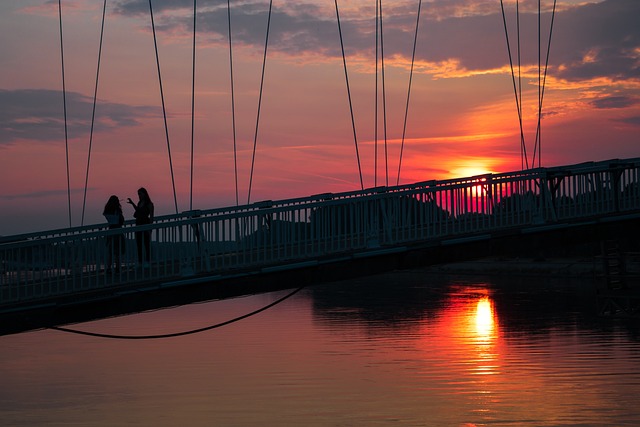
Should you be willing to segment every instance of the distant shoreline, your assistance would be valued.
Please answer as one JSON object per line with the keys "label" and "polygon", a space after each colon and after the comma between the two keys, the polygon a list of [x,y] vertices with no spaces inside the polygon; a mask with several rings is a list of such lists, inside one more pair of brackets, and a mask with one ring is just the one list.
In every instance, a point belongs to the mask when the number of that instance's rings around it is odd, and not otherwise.
{"label": "distant shoreline", "polygon": [[[541,259],[530,257],[490,257],[474,260],[429,266],[425,269],[430,272],[439,273],[474,274],[526,275],[535,276],[578,277],[587,277],[600,278],[604,277],[605,271],[603,259],[599,257],[573,256],[575,257],[552,257]],[[626,274],[630,276],[640,276],[640,254],[625,254],[623,258],[626,266]]]}

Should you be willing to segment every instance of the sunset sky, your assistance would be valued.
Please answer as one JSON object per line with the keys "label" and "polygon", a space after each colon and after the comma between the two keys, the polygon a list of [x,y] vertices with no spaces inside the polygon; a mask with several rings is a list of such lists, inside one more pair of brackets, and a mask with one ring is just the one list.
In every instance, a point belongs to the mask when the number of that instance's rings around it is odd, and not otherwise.
{"label": "sunset sky", "polygon": [[[361,189],[334,0],[273,0],[257,136],[256,125],[269,5],[268,0],[231,1],[231,17],[239,203]],[[86,176],[88,180],[84,224],[103,223],[101,212],[110,194],[135,198],[137,187],[146,186],[156,205],[156,215],[176,213],[148,0],[108,0],[90,158],[89,147],[103,5],[103,0],[62,0],[62,8],[72,226],[80,225]],[[400,183],[518,170],[522,167],[519,124],[500,0],[422,0]],[[544,98],[541,139],[542,167],[640,156],[640,2],[636,0],[557,0]],[[0,208],[0,236],[69,226],[58,1],[2,0],[0,4]],[[193,0],[152,0],[172,162],[179,211],[236,205],[227,1],[197,1],[193,187],[191,194]],[[377,145],[375,141],[376,69],[376,1],[338,0],[363,186],[383,185],[396,183],[419,0],[382,1],[388,167],[385,163],[381,65],[379,53]],[[520,50],[517,44],[516,0],[503,1],[516,80],[521,73],[523,129],[529,165],[534,151],[538,106],[538,0],[519,1]],[[540,2],[542,67],[546,58],[553,0]],[[248,194],[254,139],[256,151],[250,200]],[[129,206],[123,206],[127,219],[132,213]]]}

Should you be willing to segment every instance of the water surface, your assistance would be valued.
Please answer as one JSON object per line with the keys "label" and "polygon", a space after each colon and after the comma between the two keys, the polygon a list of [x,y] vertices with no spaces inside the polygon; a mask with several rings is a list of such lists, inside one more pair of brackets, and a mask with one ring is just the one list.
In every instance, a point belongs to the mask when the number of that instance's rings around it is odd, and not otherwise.
{"label": "water surface", "polygon": [[[437,276],[414,270],[307,288],[272,308],[247,319],[201,333],[174,338],[145,340],[106,339],[45,330],[0,337],[0,418],[5,426],[215,426],[360,426],[383,425],[422,426],[624,426],[640,425],[640,350],[638,321],[596,317],[593,284],[583,279],[503,278]],[[280,292],[220,301],[216,301],[74,325],[77,329],[103,333],[142,336],[185,331],[225,321],[267,305],[288,292]]]}

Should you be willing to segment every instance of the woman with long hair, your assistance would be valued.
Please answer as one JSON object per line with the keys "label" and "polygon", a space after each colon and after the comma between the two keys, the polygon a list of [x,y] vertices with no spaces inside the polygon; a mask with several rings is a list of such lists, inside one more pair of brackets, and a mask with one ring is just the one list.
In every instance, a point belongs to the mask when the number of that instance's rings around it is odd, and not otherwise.
{"label": "woman with long hair", "polygon": [[[128,203],[132,205],[134,209],[134,216],[136,225],[144,225],[153,223],[154,211],[154,205],[150,198],[147,190],[143,187],[138,189],[138,194],[139,200],[137,204],[133,202],[131,198],[128,198]],[[150,252],[151,230],[145,231],[138,231],[135,233],[138,255],[138,261],[145,266],[148,266],[150,261]]]}
{"label": "woman with long hair", "polygon": [[[120,256],[125,250],[125,243],[123,234],[109,235],[106,242],[107,246],[107,272],[110,272],[115,258],[115,271],[120,272]],[[107,221],[109,229],[121,228],[124,223],[124,218],[121,205],[119,199],[116,195],[111,195],[104,207],[103,214]]]}

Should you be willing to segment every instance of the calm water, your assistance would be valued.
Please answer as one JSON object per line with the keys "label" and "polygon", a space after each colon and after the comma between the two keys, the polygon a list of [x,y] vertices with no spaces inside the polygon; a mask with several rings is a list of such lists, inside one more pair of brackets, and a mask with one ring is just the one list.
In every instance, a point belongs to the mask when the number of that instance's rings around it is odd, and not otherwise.
{"label": "calm water", "polygon": [[[640,325],[636,322],[596,318],[592,283],[512,278],[444,277],[413,271],[308,288],[267,311],[228,326],[193,335],[161,340],[123,340],[88,337],[50,330],[0,337],[0,424],[7,426],[358,426],[386,425],[419,426],[577,426],[640,426]],[[287,293],[276,293],[194,305],[76,325],[78,329],[117,334],[142,335],[182,331],[212,325],[258,309]]]}

